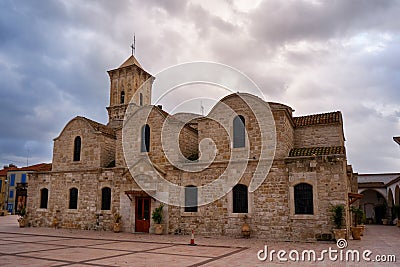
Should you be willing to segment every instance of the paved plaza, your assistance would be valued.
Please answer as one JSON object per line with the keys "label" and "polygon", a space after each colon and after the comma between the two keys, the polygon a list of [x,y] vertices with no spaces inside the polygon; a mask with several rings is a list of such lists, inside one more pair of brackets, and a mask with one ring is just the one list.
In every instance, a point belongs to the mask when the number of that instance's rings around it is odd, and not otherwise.
{"label": "paved plaza", "polygon": [[[400,228],[393,226],[368,225],[362,241],[348,240],[348,246],[342,250],[359,250],[361,255],[364,250],[369,250],[373,253],[367,256],[372,260],[368,263],[362,259],[358,262],[340,260],[338,251],[338,259],[334,261],[329,260],[327,252],[323,261],[318,261],[323,250],[338,249],[335,242],[315,242],[309,243],[287,242],[271,242],[252,238],[248,239],[238,238],[216,238],[196,236],[195,240],[196,246],[189,246],[190,236],[172,235],[163,235],[120,233],[61,229],[39,228],[19,228],[17,222],[17,216],[0,217],[0,266],[142,266],[283,266],[288,264],[305,266],[309,265],[326,266],[400,266],[395,262],[389,263],[373,262],[376,255],[384,255],[387,259],[392,254],[400,262]],[[317,262],[295,262],[288,257],[291,250],[298,251],[300,256],[304,250],[314,250],[317,256]],[[277,253],[272,254],[272,262],[269,257],[264,261],[258,260],[257,252],[268,246],[268,256],[272,250],[283,250],[288,253],[281,258],[288,258],[287,262],[277,260]],[[295,259],[296,253],[292,252],[291,256]],[[264,253],[260,253],[260,258],[264,257]]]}

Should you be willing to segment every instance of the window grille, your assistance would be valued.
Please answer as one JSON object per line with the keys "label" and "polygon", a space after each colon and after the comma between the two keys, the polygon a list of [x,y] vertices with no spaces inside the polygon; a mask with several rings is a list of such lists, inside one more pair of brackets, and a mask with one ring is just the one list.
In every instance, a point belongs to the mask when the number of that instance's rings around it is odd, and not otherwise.
{"label": "window grille", "polygon": [[76,188],[71,188],[70,191],[69,208],[70,209],[77,209],[78,197],[78,189]]}
{"label": "window grille", "polygon": [[247,213],[248,211],[248,193],[247,186],[242,184],[238,184],[233,187],[233,213]]}
{"label": "window grille", "polygon": [[74,141],[74,151],[73,160],[76,161],[80,161],[81,147],[81,137],[79,136],[77,136]]}
{"label": "window grille", "polygon": [[294,192],[295,210],[295,214],[313,214],[313,190],[312,185],[310,185],[305,183],[301,183],[294,186]]}
{"label": "window grille", "polygon": [[111,204],[111,189],[109,187],[106,187],[102,188],[102,195],[101,210],[110,210]]}
{"label": "window grille", "polygon": [[46,188],[44,188],[40,190],[40,208],[43,209],[47,209],[48,203],[48,189]]}

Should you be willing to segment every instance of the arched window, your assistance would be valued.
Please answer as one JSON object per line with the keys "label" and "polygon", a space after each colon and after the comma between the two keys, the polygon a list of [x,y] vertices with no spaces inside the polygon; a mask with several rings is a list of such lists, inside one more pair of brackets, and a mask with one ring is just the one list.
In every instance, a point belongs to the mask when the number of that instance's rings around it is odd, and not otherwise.
{"label": "arched window", "polygon": [[301,183],[294,186],[294,194],[295,210],[295,214],[313,214],[313,190],[312,185],[305,183]]}
{"label": "arched window", "polygon": [[40,208],[43,209],[47,209],[48,203],[48,189],[46,188],[42,188],[40,191]]}
{"label": "arched window", "polygon": [[236,148],[245,147],[245,119],[243,116],[239,115],[240,116],[236,116],[233,121],[233,147]]}
{"label": "arched window", "polygon": [[124,104],[125,100],[125,92],[123,91],[121,91],[120,98],[120,104]]}
{"label": "arched window", "polygon": [[78,199],[78,189],[76,188],[71,188],[69,191],[69,209],[77,209]]}
{"label": "arched window", "polygon": [[141,130],[141,152],[149,152],[150,146],[150,128],[148,124],[144,124]]}
{"label": "arched window", "polygon": [[198,202],[197,197],[198,199],[198,191],[196,186],[190,185],[185,187],[185,206],[184,211],[187,212],[197,212],[198,210],[197,204]]}
{"label": "arched window", "polygon": [[242,184],[238,184],[234,186],[232,191],[233,195],[233,213],[247,213],[248,211],[248,193],[247,186]]}
{"label": "arched window", "polygon": [[80,161],[81,149],[81,137],[79,136],[77,136],[74,141],[74,149],[73,160],[76,161]]}
{"label": "arched window", "polygon": [[139,95],[139,105],[142,106],[143,106],[143,95],[141,92]]}
{"label": "arched window", "polygon": [[111,189],[109,187],[106,187],[102,188],[102,195],[101,210],[110,210],[111,204]]}

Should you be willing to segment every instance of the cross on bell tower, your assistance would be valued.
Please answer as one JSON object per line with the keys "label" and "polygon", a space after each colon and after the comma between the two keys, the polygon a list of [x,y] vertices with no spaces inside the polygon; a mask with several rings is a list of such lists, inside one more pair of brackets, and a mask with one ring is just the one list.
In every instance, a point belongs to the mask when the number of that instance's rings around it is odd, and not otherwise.
{"label": "cross on bell tower", "polygon": [[134,33],[133,42],[130,47],[131,47],[132,51],[132,57],[135,53],[135,35]]}

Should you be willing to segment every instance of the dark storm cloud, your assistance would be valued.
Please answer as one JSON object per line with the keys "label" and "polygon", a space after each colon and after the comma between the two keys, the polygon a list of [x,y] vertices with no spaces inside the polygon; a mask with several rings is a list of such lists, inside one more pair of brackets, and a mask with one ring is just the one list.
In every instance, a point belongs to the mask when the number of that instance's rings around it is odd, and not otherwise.
{"label": "dark storm cloud", "polygon": [[42,160],[51,159],[51,147],[52,139],[57,136],[63,125],[77,113],[85,110],[85,104],[90,103],[89,109],[86,113],[95,106],[91,100],[97,96],[86,90],[82,86],[89,88],[96,85],[96,78],[89,82],[85,76],[91,73],[86,71],[85,65],[75,56],[66,57],[66,54],[76,54],[70,50],[72,41],[67,39],[66,34],[71,27],[66,8],[62,2],[54,1],[27,2],[17,1],[7,1],[1,3],[0,28],[0,78],[2,82],[0,89],[1,122],[3,126],[0,135],[0,156],[2,163],[8,163],[4,159],[17,161],[21,157],[26,157],[27,149],[31,149],[31,157],[41,156]]}

